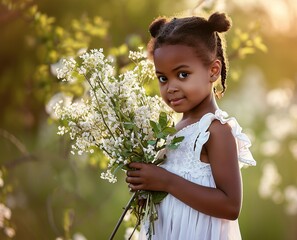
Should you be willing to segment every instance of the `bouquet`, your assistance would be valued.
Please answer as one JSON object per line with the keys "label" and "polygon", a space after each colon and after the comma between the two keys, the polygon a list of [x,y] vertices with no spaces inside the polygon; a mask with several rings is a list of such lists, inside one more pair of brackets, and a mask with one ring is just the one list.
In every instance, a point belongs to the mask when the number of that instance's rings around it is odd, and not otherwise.
{"label": "bouquet", "polygon": [[[108,159],[108,165],[101,177],[113,183],[117,181],[116,171],[129,169],[128,164],[132,162],[140,162],[156,164],[161,164],[166,157],[157,157],[164,148],[176,148],[184,137],[168,137],[176,132],[173,123],[173,114],[159,96],[150,96],[145,92],[144,83],[154,78],[154,68],[152,63],[147,60],[144,52],[140,50],[136,52],[130,52],[129,57],[134,66],[132,69],[117,75],[111,58],[105,56],[102,49],[95,49],[84,53],[76,59],[72,58],[62,60],[62,67],[57,70],[57,77],[63,81],[70,82],[80,81],[85,82],[86,95],[69,103],[61,101],[55,105],[56,116],[64,123],[58,127],[58,134],[63,135],[67,133],[73,141],[72,152],[77,154],[88,153],[93,154],[96,149],[101,149]],[[155,204],[159,203],[166,195],[166,193],[149,191],[139,191],[134,193],[123,214],[130,208],[137,218],[137,226],[142,220],[149,221],[149,237],[153,232],[153,221],[157,219]],[[117,226],[113,234],[117,231]]]}

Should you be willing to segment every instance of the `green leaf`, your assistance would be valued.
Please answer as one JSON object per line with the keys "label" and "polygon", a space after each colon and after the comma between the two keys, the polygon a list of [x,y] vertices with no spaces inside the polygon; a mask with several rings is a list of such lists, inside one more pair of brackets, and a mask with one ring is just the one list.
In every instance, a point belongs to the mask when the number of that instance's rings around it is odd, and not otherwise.
{"label": "green leaf", "polygon": [[161,112],[159,116],[159,123],[162,129],[167,126],[168,121],[167,118],[167,114],[165,112]]}
{"label": "green leaf", "polygon": [[139,157],[138,155],[132,154],[131,155],[130,159],[132,163],[133,162],[145,162],[144,157]]}
{"label": "green leaf", "polygon": [[114,175],[121,169],[123,168],[124,164],[125,163],[122,163],[120,164],[116,167],[112,173]]}
{"label": "green leaf", "polygon": [[72,209],[67,209],[64,211],[63,226],[65,232],[65,236],[70,239],[70,230],[73,225],[74,219],[74,210]]}
{"label": "green leaf", "polygon": [[174,144],[182,142],[184,138],[184,136],[179,136],[181,137],[174,137],[171,141],[172,144]]}
{"label": "green leaf", "polygon": [[173,149],[177,149],[178,145],[174,144],[170,144],[166,147],[168,147],[168,149],[175,150]]}
{"label": "green leaf", "polygon": [[180,136],[182,137],[175,137],[173,138],[168,146],[169,149],[177,149],[177,148],[182,141],[183,141],[184,137],[185,136]]}
{"label": "green leaf", "polygon": [[166,192],[156,191],[152,191],[152,200],[154,204],[158,204],[159,203],[166,197],[168,193]]}
{"label": "green leaf", "polygon": [[150,121],[150,125],[153,129],[154,133],[156,133],[160,132],[160,126],[158,126],[159,124],[151,120]]}
{"label": "green leaf", "polygon": [[162,132],[160,132],[156,134],[156,137],[159,138],[165,138],[167,136],[163,134],[165,133]]}
{"label": "green leaf", "polygon": [[130,154],[131,156],[131,153],[127,151],[124,151],[124,149],[121,153],[121,154],[124,158],[128,158],[129,156]]}
{"label": "green leaf", "polygon": [[146,142],[150,145],[155,145],[157,142],[157,140],[150,140]]}
{"label": "green leaf", "polygon": [[133,129],[135,125],[134,123],[130,122],[124,122],[125,129]]}
{"label": "green leaf", "polygon": [[126,149],[132,149],[132,142],[128,140],[126,140],[125,142],[124,140],[124,145]]}
{"label": "green leaf", "polygon": [[163,134],[167,136],[168,135],[170,135],[176,133],[176,129],[173,127],[165,127],[162,132],[163,132]]}

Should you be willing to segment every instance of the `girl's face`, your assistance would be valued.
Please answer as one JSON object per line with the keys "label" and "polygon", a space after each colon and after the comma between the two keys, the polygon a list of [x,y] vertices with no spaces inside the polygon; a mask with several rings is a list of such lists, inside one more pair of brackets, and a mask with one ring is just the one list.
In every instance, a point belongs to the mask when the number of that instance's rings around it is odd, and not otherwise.
{"label": "girl's face", "polygon": [[186,114],[196,113],[200,111],[209,111],[212,106],[212,86],[214,81],[216,80],[220,73],[220,63],[217,59],[209,66],[207,68],[197,56],[193,48],[185,45],[165,45],[155,50],[154,55],[154,61],[156,72],[159,82],[160,92],[163,99],[174,111]]}

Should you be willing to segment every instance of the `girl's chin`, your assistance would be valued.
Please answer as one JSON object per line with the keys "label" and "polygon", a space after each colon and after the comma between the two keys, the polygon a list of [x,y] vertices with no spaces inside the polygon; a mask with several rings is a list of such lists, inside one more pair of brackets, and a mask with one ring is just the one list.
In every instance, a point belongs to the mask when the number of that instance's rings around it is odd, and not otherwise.
{"label": "girl's chin", "polygon": [[178,106],[169,105],[169,106],[174,112],[179,113],[183,113],[184,111],[184,109],[182,107]]}

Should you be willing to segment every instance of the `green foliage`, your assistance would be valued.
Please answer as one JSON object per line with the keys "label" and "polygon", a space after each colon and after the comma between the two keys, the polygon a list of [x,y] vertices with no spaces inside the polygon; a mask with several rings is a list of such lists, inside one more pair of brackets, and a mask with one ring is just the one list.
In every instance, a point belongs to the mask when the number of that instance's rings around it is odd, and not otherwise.
{"label": "green foliage", "polygon": [[[144,45],[148,37],[147,26],[152,19],[160,14],[166,15],[181,11],[190,4],[183,1],[122,1],[63,1],[1,0],[1,44],[0,93],[1,97],[0,108],[1,117],[0,124],[18,137],[22,145],[26,145],[25,152],[15,150],[15,145],[1,136],[0,142],[1,164],[6,166],[4,177],[7,188],[1,190],[1,200],[8,200],[12,205],[12,222],[16,229],[16,239],[42,239],[45,235],[49,239],[54,239],[58,236],[70,237],[76,232],[81,232],[89,239],[107,239],[121,211],[121,205],[127,201],[128,191],[123,179],[111,189],[107,183],[98,179],[98,168],[106,168],[107,160],[103,161],[104,155],[95,149],[93,154],[89,156],[84,155],[78,159],[70,155],[69,139],[56,137],[54,124],[48,126],[43,104],[56,93],[62,92],[68,95],[78,97],[84,94],[84,85],[80,83],[66,85],[58,82],[53,74],[54,65],[61,57],[76,56],[81,49],[104,47],[113,57],[118,71],[123,71],[130,67],[126,56],[129,50]],[[266,37],[264,46],[263,39],[265,34],[255,23],[246,29],[249,19],[259,19],[259,13],[248,11],[245,15],[236,8],[230,12],[232,17],[239,14],[238,21],[234,21],[232,31],[227,35],[230,45],[228,50],[232,66],[229,73],[233,78],[239,80],[249,61],[262,68],[267,78],[263,80],[268,88],[278,86],[284,78],[294,81],[296,60],[293,53],[296,49],[295,38],[278,35],[274,38],[272,30]],[[259,153],[259,142],[265,137],[270,136],[266,131],[264,112],[251,126],[255,129],[254,152],[258,163],[258,167],[243,174],[245,185],[245,203],[240,219],[243,238],[258,239],[292,239],[296,234],[296,217],[287,218],[283,212],[283,205],[279,205],[267,200],[263,200],[256,194],[263,161],[268,157]],[[294,170],[296,166],[289,148],[290,144],[294,139],[293,130],[290,139],[282,140],[281,151],[271,159],[280,167],[283,178],[283,184],[290,184],[294,178]],[[158,93],[156,81],[148,84],[146,89],[153,95]],[[256,89],[247,89],[248,103],[254,96]],[[232,91],[233,82],[229,88],[232,94],[241,88],[241,81],[234,84],[236,91]],[[251,211],[251,202],[256,206],[259,211]],[[108,16],[108,23],[96,14]],[[212,1],[212,5],[205,10],[210,11],[217,1]],[[123,229],[117,235],[122,239]],[[155,126],[162,133],[162,127]],[[281,114],[286,117],[287,111]],[[232,10],[233,4],[230,0],[230,5]],[[77,10],[74,6],[82,6]],[[76,216],[73,222],[73,212]],[[276,112],[273,108],[269,112]],[[71,213],[64,209],[71,209]]]}
{"label": "green foliage", "polygon": [[71,237],[71,232],[70,230],[73,224],[74,218],[74,211],[72,209],[68,209],[64,211],[64,224],[63,229],[64,227],[65,236],[64,238],[65,240],[69,240],[73,239]]}
{"label": "green foliage", "polygon": [[108,29],[108,23],[98,16],[96,16],[91,19],[87,16],[83,16],[79,19],[73,19],[67,28],[58,25],[55,18],[41,12],[36,4],[31,1],[1,1],[6,7],[12,11],[18,11],[25,20],[30,23],[32,33],[28,37],[30,40],[30,47],[35,49],[36,57],[38,60],[38,64],[32,69],[33,73],[32,73],[37,91],[35,92],[36,98],[43,102],[48,101],[54,93],[62,91],[69,92],[75,95],[79,95],[82,93],[80,85],[72,85],[69,89],[65,89],[64,86],[57,82],[53,73],[53,64],[56,64],[61,58],[72,56],[77,56],[81,50],[85,50],[91,47],[94,42],[100,41],[103,43],[107,37]]}
{"label": "green foliage", "polygon": [[236,58],[242,59],[246,58],[249,55],[254,54],[258,51],[265,52],[267,52],[267,48],[265,44],[264,45],[263,40],[259,32],[259,26],[255,23],[251,24],[247,31],[243,31],[242,29],[238,28],[235,29],[235,34],[231,41],[232,52],[231,52],[229,56],[228,55],[229,60],[238,59]]}
{"label": "green foliage", "polygon": [[[168,136],[176,134],[176,130],[174,126],[169,126],[169,120],[167,115],[165,112],[161,112],[159,116],[159,120],[158,122],[150,121],[150,124],[154,132],[154,135],[156,139],[156,141],[152,141],[151,144],[157,146],[159,140],[167,141],[165,140],[169,137]],[[185,137],[178,137],[174,136],[167,146],[170,149],[176,149],[180,143],[184,138]],[[157,148],[158,151],[162,149],[161,148]],[[158,161],[160,164],[160,159],[155,160]]]}

